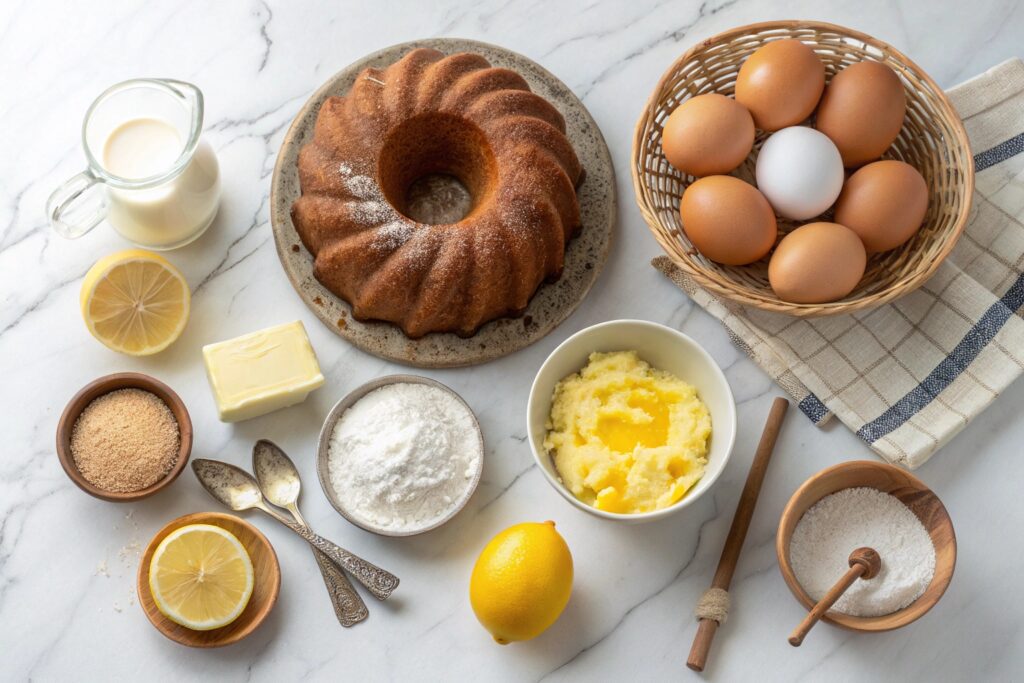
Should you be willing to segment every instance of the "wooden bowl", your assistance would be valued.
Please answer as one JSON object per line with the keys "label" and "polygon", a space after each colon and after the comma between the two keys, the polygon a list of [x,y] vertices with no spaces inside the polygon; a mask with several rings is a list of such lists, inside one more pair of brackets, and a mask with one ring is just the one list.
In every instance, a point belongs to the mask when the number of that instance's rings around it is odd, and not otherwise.
{"label": "wooden bowl", "polygon": [[[869,309],[898,298],[921,286],[948,255],[966,226],[974,189],[974,165],[964,125],[940,87],[911,60],[891,46],[868,35],[833,24],[808,21],[775,21],[738,27],[697,43],[672,64],[658,83],[636,124],[632,157],[633,184],[639,209],[654,235],[672,261],[697,284],[725,300],[758,309],[801,317],[834,315]],[[893,69],[903,83],[908,107],[900,135],[883,157],[904,160],[921,172],[929,188],[929,207],[922,227],[907,243],[893,250],[870,256],[864,276],[852,293],[840,301],[822,304],[794,304],[777,298],[767,278],[768,258],[746,266],[725,266],[700,255],[683,232],[679,211],[679,199],[694,178],[678,171],[667,162],[661,147],[662,127],[673,110],[688,98],[707,93],[733,94],[736,77],[744,60],[769,41],[787,38],[799,39],[812,48],[825,65],[828,79],[850,64],[867,60],[880,61]],[[758,130],[754,152],[733,174],[754,184],[754,159],[767,134]],[[779,220],[780,237],[799,223]],[[830,211],[819,218],[803,222],[832,219]]]}
{"label": "wooden bowl", "polygon": [[[172,483],[182,472],[190,456],[193,440],[193,429],[188,411],[180,397],[169,387],[155,378],[140,373],[126,372],[106,375],[91,382],[74,395],[65,408],[59,420],[56,435],[56,450],[62,467],[71,480],[81,489],[92,496],[111,502],[126,502],[138,500],[154,494]],[[98,487],[86,480],[78,468],[71,452],[70,442],[74,425],[83,410],[96,398],[112,391],[125,388],[137,388],[155,394],[169,407],[179,427],[180,443],[177,461],[164,478],[145,488],[129,492],[112,492]]]}
{"label": "wooden bowl", "polygon": [[331,504],[341,516],[354,525],[369,532],[388,537],[401,537],[421,534],[438,528],[454,518],[468,503],[478,486],[483,470],[482,461],[463,496],[446,515],[429,525],[409,531],[397,531],[372,526],[356,517],[347,510],[345,502],[338,497],[331,482],[329,460],[330,441],[336,424],[346,411],[367,394],[381,387],[392,384],[420,384],[436,388],[448,393],[464,406],[471,416],[478,441],[480,457],[483,458],[484,448],[482,433],[476,414],[462,397],[449,387],[432,379],[416,375],[398,374],[381,377],[365,383],[350,392],[335,404],[325,419],[319,435],[317,451],[317,473],[323,491]]}
{"label": "wooden bowl", "polygon": [[920,520],[932,539],[936,554],[935,570],[932,580],[922,595],[907,607],[890,614],[874,617],[857,617],[830,610],[823,616],[823,621],[851,630],[873,632],[890,630],[904,626],[923,616],[939,601],[951,581],[956,561],[956,541],[953,526],[948,513],[939,498],[919,480],[904,470],[895,466],[873,461],[849,461],[823,470],[810,478],[794,493],[783,512],[777,533],[776,546],[780,569],[787,584],[798,600],[809,610],[816,604],[799,584],[790,565],[789,549],[794,529],[805,512],[822,498],[843,489],[855,487],[870,487],[893,495],[906,505]]}
{"label": "wooden bowl", "polygon": [[[236,516],[218,512],[201,512],[182,516],[168,523],[151,540],[141,558],[137,578],[137,588],[140,604],[151,623],[167,638],[189,647],[210,648],[225,646],[239,641],[255,631],[270,613],[278,598],[281,578],[277,556],[270,542],[255,526]],[[154,552],[162,540],[176,529],[192,524],[209,524],[221,527],[237,537],[249,554],[254,569],[254,588],[248,604],[236,620],[227,626],[207,631],[197,631],[182,626],[165,617],[156,606],[149,585],[149,568]]]}

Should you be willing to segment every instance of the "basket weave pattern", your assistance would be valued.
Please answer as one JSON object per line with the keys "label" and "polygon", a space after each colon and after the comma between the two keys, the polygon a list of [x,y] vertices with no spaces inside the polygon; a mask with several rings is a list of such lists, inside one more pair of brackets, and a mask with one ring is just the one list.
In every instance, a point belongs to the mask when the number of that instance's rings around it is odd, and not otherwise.
{"label": "basket weave pattern", "polygon": [[[653,92],[636,126],[633,145],[632,172],[637,203],[651,231],[673,262],[705,289],[738,304],[801,317],[843,314],[875,307],[909,293],[924,283],[953,248],[967,222],[974,185],[974,166],[964,126],[941,89],[909,59],[890,46],[871,37],[843,27],[817,22],[781,21],[739,27],[706,40],[691,48],[668,69]],[[904,160],[921,172],[929,188],[929,205],[924,224],[912,239],[897,249],[869,257],[865,275],[853,292],[841,301],[824,304],[795,304],[779,300],[767,282],[768,258],[747,266],[727,266],[713,262],[698,253],[683,231],[679,214],[680,196],[695,178],[681,173],[668,164],[661,147],[662,128],[671,112],[684,100],[700,94],[717,93],[731,96],[740,66],[754,51],[771,40],[796,38],[811,46],[826,66],[826,79],[853,63],[870,59],[890,65],[903,82],[907,99],[906,117],[900,135],[883,157]],[[753,153],[733,174],[753,184],[755,156],[768,134],[758,131]],[[779,218],[780,237],[800,224]],[[831,220],[829,210],[820,220]]]}

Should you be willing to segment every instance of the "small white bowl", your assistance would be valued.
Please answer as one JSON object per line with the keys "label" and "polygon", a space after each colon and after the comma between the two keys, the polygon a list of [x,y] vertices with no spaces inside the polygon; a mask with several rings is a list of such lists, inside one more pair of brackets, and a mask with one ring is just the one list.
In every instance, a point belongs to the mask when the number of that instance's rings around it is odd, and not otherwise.
{"label": "small white bowl", "polygon": [[[422,376],[401,374],[381,377],[370,381],[356,388],[336,403],[325,419],[318,439],[317,458],[317,473],[322,488],[331,505],[349,522],[365,530],[382,536],[399,537],[418,535],[438,528],[454,518],[467,504],[478,486],[482,475],[484,448],[482,433],[475,413],[462,397],[444,384]],[[481,462],[464,494],[443,517],[425,526],[410,530],[393,530],[373,526],[357,517],[348,511],[344,500],[338,497],[331,482],[329,459],[330,442],[335,426],[347,410],[370,392],[387,385],[402,384],[421,384],[445,391],[465,407],[471,417],[479,446]]]}
{"label": "small white bowl", "polygon": [[[574,334],[556,348],[541,366],[531,388],[527,410],[528,439],[535,459],[549,482],[566,500],[579,509],[601,518],[630,523],[649,522],[667,517],[690,505],[711,488],[723,470],[732,452],[737,426],[735,403],[730,387],[722,371],[708,353],[690,337],[671,328],[652,322],[637,320],[616,320],[595,325]],[[666,371],[696,387],[700,398],[708,408],[712,422],[712,432],[704,475],[682,499],[670,507],[645,513],[625,514],[599,510],[580,501],[565,486],[543,446],[555,386],[560,380],[582,369],[586,365],[591,352],[636,351],[640,358],[655,368]]]}

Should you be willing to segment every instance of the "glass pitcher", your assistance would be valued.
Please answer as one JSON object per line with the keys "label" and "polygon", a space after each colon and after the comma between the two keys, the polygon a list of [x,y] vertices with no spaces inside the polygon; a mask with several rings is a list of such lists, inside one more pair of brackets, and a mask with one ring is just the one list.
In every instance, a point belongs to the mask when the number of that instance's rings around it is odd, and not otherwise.
{"label": "glass pitcher", "polygon": [[220,185],[218,161],[210,145],[201,138],[204,111],[202,91],[187,82],[163,79],[134,79],[109,87],[89,107],[82,127],[82,140],[88,167],[56,189],[47,201],[47,213],[54,231],[68,239],[80,237],[106,219],[117,232],[137,246],[157,250],[175,249],[197,239],[211,224],[219,207]]}

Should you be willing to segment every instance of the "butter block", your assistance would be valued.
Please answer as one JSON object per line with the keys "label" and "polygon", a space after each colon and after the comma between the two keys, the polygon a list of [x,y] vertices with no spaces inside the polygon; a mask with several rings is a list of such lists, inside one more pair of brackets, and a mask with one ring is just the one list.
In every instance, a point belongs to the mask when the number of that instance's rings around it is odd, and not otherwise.
{"label": "butter block", "polygon": [[290,323],[268,328],[228,340],[203,346],[203,355],[208,379],[213,392],[220,419],[225,422],[235,422],[255,417],[302,402],[310,392],[325,383],[315,354],[301,320]]}

